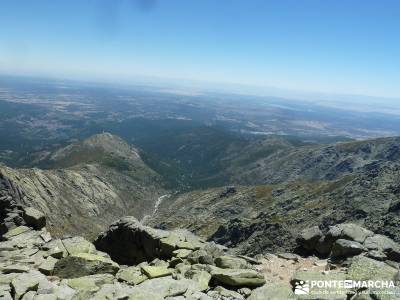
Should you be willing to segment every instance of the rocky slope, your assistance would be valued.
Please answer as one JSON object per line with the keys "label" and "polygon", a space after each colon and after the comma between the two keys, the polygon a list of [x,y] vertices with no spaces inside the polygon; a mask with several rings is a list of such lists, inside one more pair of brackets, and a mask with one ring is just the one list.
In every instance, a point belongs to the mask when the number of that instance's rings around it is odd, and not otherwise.
{"label": "rocky slope", "polygon": [[[80,237],[53,238],[44,226],[46,222],[43,214],[30,207],[13,207],[9,205],[6,211],[8,215],[20,215],[22,223],[9,221],[6,232],[0,233],[0,298],[7,300],[83,300],[87,299],[98,300],[124,299],[133,300],[245,300],[298,300],[302,299],[337,300],[362,299],[371,300],[400,299],[399,277],[400,245],[388,238],[353,224],[339,224],[324,232],[317,227],[307,228],[298,235],[297,244],[311,254],[315,253],[329,258],[303,257],[290,253],[266,253],[255,258],[233,255],[228,248],[212,243],[208,243],[186,231],[166,231],[151,228],[143,225],[133,217],[126,217],[112,224],[108,230],[99,235],[94,244]],[[337,282],[337,285],[319,286],[317,282]],[[371,286],[369,282],[386,282],[385,286]],[[7,198],[10,205],[14,199]]]}
{"label": "rocky slope", "polygon": [[[328,145],[320,145],[288,146],[281,143],[268,153],[259,158],[247,161],[247,164],[242,165],[240,169],[229,167],[226,172],[231,176],[231,182],[241,184],[254,184],[277,183],[300,180],[304,181],[327,180],[332,180],[348,174],[363,173],[368,170],[377,168],[384,164],[400,163],[400,137],[392,137],[390,138],[382,138],[370,140],[345,142]],[[271,143],[266,139],[267,143],[258,147],[259,151],[267,147],[271,147]]]}
{"label": "rocky slope", "polygon": [[131,214],[139,218],[151,213],[155,203],[160,195],[164,194],[161,184],[161,178],[143,163],[137,151],[121,139],[108,133],[103,133],[73,144],[49,154],[41,159],[41,163],[47,169],[12,169],[4,166],[0,166],[0,174],[24,195],[17,199],[18,203],[33,206],[48,216],[49,229],[54,235],[73,234],[81,234],[92,238],[117,218],[127,214]]}
{"label": "rocky slope", "polygon": [[[293,250],[296,246],[293,242],[298,230],[314,225],[322,224],[325,228],[330,225],[347,221],[352,221],[400,241],[400,209],[400,187],[398,181],[400,170],[398,159],[399,138],[387,138],[371,141],[342,143],[331,146],[310,146],[302,147],[288,151],[278,152],[266,161],[263,172],[271,174],[268,180],[275,183],[251,186],[237,186],[233,192],[226,192],[225,188],[217,188],[195,191],[172,197],[162,202],[155,216],[148,224],[164,228],[186,228],[208,239],[236,248],[241,253],[254,254],[274,250]],[[242,176],[247,176],[248,181],[264,181],[260,176],[237,172]],[[345,161],[352,161],[342,170]],[[299,154],[304,155],[303,159],[299,159]]]}

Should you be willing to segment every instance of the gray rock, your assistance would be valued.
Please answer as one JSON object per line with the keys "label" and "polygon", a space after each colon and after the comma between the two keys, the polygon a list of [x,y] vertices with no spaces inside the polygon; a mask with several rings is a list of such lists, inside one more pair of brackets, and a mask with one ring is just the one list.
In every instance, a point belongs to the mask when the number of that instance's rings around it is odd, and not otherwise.
{"label": "gray rock", "polygon": [[119,268],[118,264],[107,258],[97,255],[86,253],[80,253],[65,257],[56,262],[54,269],[54,275],[58,276],[62,278],[73,278],[80,277],[88,275],[97,274],[109,273],[110,274],[115,274],[118,272]]}
{"label": "gray rock", "polygon": [[139,284],[148,279],[148,277],[142,273],[139,267],[127,267],[129,268],[122,269],[118,272],[116,276],[119,281],[127,282],[128,284],[135,285]]}
{"label": "gray rock", "polygon": [[53,275],[54,269],[56,264],[58,260],[50,256],[38,267],[39,271],[46,275]]}
{"label": "gray rock", "polygon": [[214,265],[214,260],[213,256],[206,251],[204,250],[195,250],[197,251],[193,251],[187,258],[190,263],[195,264],[199,264],[197,263],[204,264]]}
{"label": "gray rock", "polygon": [[[203,242],[192,234],[184,230],[170,231],[159,230],[145,226],[133,217],[125,217],[111,225],[108,231],[104,232],[96,239],[95,244],[99,250],[109,253],[112,259],[119,263],[124,264],[131,265],[140,263],[144,261],[150,261],[156,258],[168,260],[174,257],[174,251],[178,249],[186,249],[190,250],[199,249],[204,246]],[[125,250],[130,248],[130,252]]]}
{"label": "gray rock", "polygon": [[347,272],[347,278],[353,280],[361,280],[359,281],[368,280],[393,280],[397,273],[396,269],[384,263],[367,257],[362,256],[358,256],[353,258],[353,260]]}
{"label": "gray rock", "polygon": [[294,298],[294,294],[291,288],[288,284],[282,283],[274,283],[270,284],[267,284],[263,286],[252,291],[250,296],[246,299],[249,300],[277,300],[290,299]]}
{"label": "gray rock", "polygon": [[28,273],[23,273],[14,278],[11,282],[11,286],[13,290],[15,295],[15,299],[21,299],[24,294],[30,291],[35,291],[39,288],[39,284],[44,278],[44,274],[43,276],[40,272],[34,271],[32,271]]}
{"label": "gray rock", "polygon": [[296,238],[297,243],[303,247],[304,248],[311,251],[315,250],[315,248],[317,243],[323,235],[321,231],[318,227],[319,226],[316,226],[302,230],[297,239]]}
{"label": "gray rock", "polygon": [[364,243],[365,239],[373,235],[373,232],[362,227],[358,225],[350,223],[347,223],[343,224],[336,225],[341,231],[339,238],[344,239],[355,241],[360,243]]}
{"label": "gray rock", "polygon": [[[147,295],[151,296],[152,295],[156,295],[162,299],[167,297],[171,297],[175,296],[184,295],[193,283],[192,281],[187,279],[177,280],[167,277],[161,277],[163,278],[150,279],[138,285],[133,288],[132,299],[136,299],[134,295],[137,294]],[[149,299],[154,299],[150,297]]]}
{"label": "gray rock", "polygon": [[46,220],[45,215],[41,212],[31,207],[25,207],[24,210],[23,218],[27,225],[32,227],[36,229],[40,229],[46,226]]}
{"label": "gray rock", "polygon": [[73,238],[63,239],[62,241],[63,245],[68,253],[71,255],[75,254],[84,253],[89,253],[93,254],[96,253],[96,249],[94,245],[82,237],[71,237]]}
{"label": "gray rock", "polygon": [[223,287],[219,286],[214,289],[215,293],[216,292],[220,295],[217,295],[223,299],[228,299],[243,300],[245,299],[242,295],[234,291],[226,289]]}
{"label": "gray rock", "polygon": [[201,291],[205,291],[208,287],[209,283],[211,279],[211,274],[205,271],[201,270],[188,270],[188,271],[184,273],[185,278],[186,278],[190,279],[198,283],[200,292]]}
{"label": "gray rock", "polygon": [[288,260],[299,261],[299,256],[295,254],[291,253],[280,253],[276,255],[280,258],[282,258]]}
{"label": "gray rock", "polygon": [[395,242],[391,239],[385,236],[377,234],[367,238],[364,243],[364,245],[367,249],[372,250],[377,250],[382,252],[386,255],[388,259],[395,261],[400,261],[400,245]]}
{"label": "gray rock", "polygon": [[256,271],[248,269],[224,269],[213,267],[211,273],[213,282],[215,282],[224,286],[239,287],[255,287],[262,286],[265,282],[264,276]]}
{"label": "gray rock", "polygon": [[217,257],[215,260],[215,265],[218,267],[226,269],[244,269],[248,268],[248,264],[247,264],[246,260],[237,257],[224,255],[224,256]]}
{"label": "gray rock", "polygon": [[365,251],[365,249],[362,244],[359,243],[355,241],[352,241],[343,239],[339,239],[333,244],[332,251],[332,257],[348,257],[352,256],[357,255]]}

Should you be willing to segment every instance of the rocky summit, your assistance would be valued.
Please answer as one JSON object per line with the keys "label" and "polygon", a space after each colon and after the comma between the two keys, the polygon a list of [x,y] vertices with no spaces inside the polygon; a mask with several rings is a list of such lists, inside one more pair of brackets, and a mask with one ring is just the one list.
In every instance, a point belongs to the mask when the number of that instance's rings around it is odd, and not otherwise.
{"label": "rocky summit", "polygon": [[[300,232],[296,240],[298,253],[265,253],[252,257],[234,254],[232,249],[202,239],[185,230],[166,231],[145,226],[133,217],[125,217],[115,222],[92,243],[82,237],[74,236],[55,238],[46,230],[45,216],[34,208],[19,206],[5,200],[12,197],[2,196],[2,204],[6,213],[0,244],[0,299],[20,300],[59,299],[128,299],[211,300],[215,299],[235,300],[344,299],[400,299],[400,290],[397,286],[399,278],[400,245],[389,238],[354,224],[346,223],[331,227],[325,232],[318,227],[310,227]],[[346,282],[350,281],[386,281],[391,283],[382,290],[374,286],[339,286],[324,288],[319,285],[310,285],[310,282]],[[299,293],[299,288],[306,288],[307,294]]]}

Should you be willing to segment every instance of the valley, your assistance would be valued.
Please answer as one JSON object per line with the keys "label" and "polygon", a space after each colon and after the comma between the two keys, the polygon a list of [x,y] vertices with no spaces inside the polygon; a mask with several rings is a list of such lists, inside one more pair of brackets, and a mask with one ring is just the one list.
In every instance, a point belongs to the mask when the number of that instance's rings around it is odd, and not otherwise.
{"label": "valley", "polygon": [[[91,262],[112,266],[110,281],[126,282],[113,273],[117,263],[128,264],[139,283],[128,283],[141,288],[124,288],[125,292],[139,291],[152,283],[157,283],[148,269],[162,268],[162,285],[187,284],[198,277],[183,277],[201,270],[209,281],[196,292],[206,292],[216,299],[251,299],[252,295],[271,293],[269,287],[292,296],[294,278],[325,272],[320,268],[332,268],[332,277],[353,272],[346,260],[335,261],[335,252],[354,263],[386,264],[378,260],[387,260],[398,266],[400,243],[400,141],[395,114],[379,129],[373,116],[365,112],[351,112],[351,117],[360,122],[351,126],[342,120],[332,121],[337,109],[317,107],[315,112],[327,125],[322,126],[304,103],[291,102],[291,107],[276,107],[274,101],[254,99],[245,107],[226,100],[233,95],[202,95],[190,96],[150,91],[145,86],[133,92],[126,89],[59,83],[59,86],[34,81],[1,89],[0,151],[0,234],[3,240],[0,244],[20,264],[25,265],[7,244],[20,242],[21,236],[40,244],[34,264],[60,260],[57,278],[70,277],[71,273],[92,276]],[[79,259],[72,253],[56,254],[56,260],[49,259],[41,249],[46,246],[42,234],[64,245],[71,239],[79,245]],[[239,270],[251,277],[252,289],[242,290],[230,285]],[[365,232],[390,246],[377,250],[358,238]],[[46,228],[39,231],[27,216],[28,212],[46,219]],[[67,270],[75,259],[82,260],[91,271]],[[343,237],[324,241],[335,226],[342,226]],[[36,246],[26,243],[21,251],[36,251]],[[36,274],[37,269],[35,264],[24,271]],[[69,285],[77,296],[83,288]],[[298,271],[301,266],[309,268],[300,276]],[[71,284],[63,279],[57,285]],[[185,285],[185,294],[193,292]],[[180,263],[190,269],[180,270]],[[220,298],[224,293],[234,298]],[[115,284],[112,298],[119,288]],[[271,272],[270,268],[277,268],[279,273]],[[339,129],[337,122],[347,130]],[[234,276],[225,282],[225,276]],[[11,87],[18,91],[12,95]]]}

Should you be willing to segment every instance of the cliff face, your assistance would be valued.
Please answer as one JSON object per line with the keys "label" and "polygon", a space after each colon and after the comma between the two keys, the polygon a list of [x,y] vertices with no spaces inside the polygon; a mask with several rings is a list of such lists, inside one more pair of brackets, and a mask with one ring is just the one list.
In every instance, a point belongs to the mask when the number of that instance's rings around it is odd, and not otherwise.
{"label": "cliff face", "polygon": [[136,150],[118,138],[109,134],[103,134],[92,137],[87,140],[68,146],[49,155],[43,162],[49,167],[45,169],[13,169],[6,167],[0,167],[0,174],[8,179],[12,186],[26,196],[17,198],[19,203],[37,208],[47,216],[50,230],[54,235],[75,234],[81,234],[91,238],[102,230],[118,217],[128,214],[141,218],[151,212],[158,197],[164,193],[161,187],[161,180],[158,175],[144,164]]}

